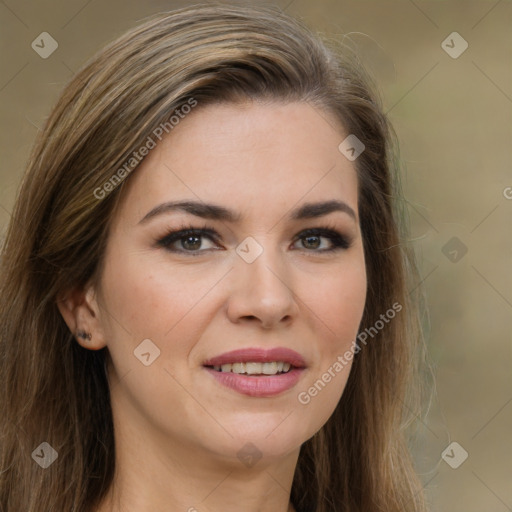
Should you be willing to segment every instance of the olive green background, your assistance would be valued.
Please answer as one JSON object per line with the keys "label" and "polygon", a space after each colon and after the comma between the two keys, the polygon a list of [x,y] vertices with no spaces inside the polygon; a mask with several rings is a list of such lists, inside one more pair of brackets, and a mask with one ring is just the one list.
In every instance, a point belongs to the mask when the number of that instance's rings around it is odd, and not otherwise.
{"label": "olive green background", "polygon": [[[385,106],[399,137],[404,170],[403,183],[412,225],[412,244],[416,247],[429,308],[425,329],[430,357],[435,366],[437,386],[427,418],[422,420],[414,454],[433,511],[498,512],[512,509],[512,352],[511,348],[512,288],[512,174],[511,170],[512,112],[512,1],[465,1],[289,0],[276,2],[286,12],[303,18],[308,25],[333,38],[349,38],[379,83]],[[71,75],[102,46],[149,15],[184,5],[188,2],[119,0],[25,1],[0,1],[1,45],[0,105],[1,111],[0,232],[5,232],[17,189],[36,133]],[[440,456],[454,440],[468,452],[468,459],[455,470]],[[58,42],[58,49],[44,60],[30,45],[43,32],[47,32]],[[453,32],[458,32],[469,47],[455,59],[442,48],[455,52],[463,47]],[[447,460],[453,464],[460,459],[460,449],[449,447]]]}

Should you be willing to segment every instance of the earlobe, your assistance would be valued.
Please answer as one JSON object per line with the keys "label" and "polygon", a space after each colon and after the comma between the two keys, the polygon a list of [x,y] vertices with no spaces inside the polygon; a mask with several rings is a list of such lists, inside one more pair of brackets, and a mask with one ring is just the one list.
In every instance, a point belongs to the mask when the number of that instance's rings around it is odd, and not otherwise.
{"label": "earlobe", "polygon": [[65,293],[61,295],[57,301],[57,305],[62,316],[68,327],[75,337],[80,345],[91,350],[98,350],[106,346],[105,338],[100,320],[99,310],[92,285],[88,285],[85,289],[77,289],[69,290]]}

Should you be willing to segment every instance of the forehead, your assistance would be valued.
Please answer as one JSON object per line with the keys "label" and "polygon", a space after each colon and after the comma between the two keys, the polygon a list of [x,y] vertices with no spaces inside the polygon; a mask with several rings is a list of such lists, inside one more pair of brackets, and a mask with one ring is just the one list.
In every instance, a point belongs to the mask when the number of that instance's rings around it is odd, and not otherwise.
{"label": "forehead", "polygon": [[121,208],[127,216],[141,218],[158,203],[186,199],[221,204],[235,211],[256,216],[260,219],[274,215],[299,203],[330,199],[345,200],[357,213],[357,176],[353,163],[343,156],[337,148],[346,135],[340,124],[332,115],[302,103],[270,104],[252,103],[199,106],[175,125],[171,132],[158,142],[131,176]]}

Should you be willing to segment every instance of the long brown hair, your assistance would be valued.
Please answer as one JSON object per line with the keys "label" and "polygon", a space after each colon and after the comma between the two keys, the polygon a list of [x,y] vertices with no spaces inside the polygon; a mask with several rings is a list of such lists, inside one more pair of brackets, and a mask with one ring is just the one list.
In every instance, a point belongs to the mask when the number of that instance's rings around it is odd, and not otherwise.
{"label": "long brown hair", "polygon": [[[419,314],[418,288],[408,293],[417,275],[414,255],[408,244],[405,208],[399,180],[396,137],[384,113],[376,87],[348,45],[321,41],[299,22],[273,7],[210,5],[189,7],[152,17],[110,44],[79,71],[65,88],[36,142],[17,198],[2,253],[0,293],[0,385],[1,436],[0,445],[0,509],[5,512],[53,510],[87,512],[103,498],[113,480],[115,449],[106,363],[107,348],[92,352],[78,345],[55,305],[62,291],[82,286],[99,275],[110,223],[132,169],[119,172],[154,131],[192,98],[200,105],[249,99],[304,101],[333,114],[349,134],[355,134],[366,147],[355,163],[359,181],[359,207],[367,270],[368,294],[360,330],[368,329],[397,302],[402,310],[357,353],[343,396],[325,426],[302,445],[290,497],[299,512],[419,512],[425,510],[422,488],[413,468],[406,437],[411,418],[418,414],[417,371],[423,353]],[[45,441],[58,453],[57,462],[42,470],[32,454]],[[123,178],[107,188],[114,175]]]}

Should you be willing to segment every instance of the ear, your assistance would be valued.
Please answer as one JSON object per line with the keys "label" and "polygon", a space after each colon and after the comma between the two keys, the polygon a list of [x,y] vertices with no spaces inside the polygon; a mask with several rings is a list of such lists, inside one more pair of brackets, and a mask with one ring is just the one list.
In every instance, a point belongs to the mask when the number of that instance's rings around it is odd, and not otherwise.
{"label": "ear", "polygon": [[[107,345],[103,326],[101,324],[100,310],[96,298],[96,293],[92,284],[89,284],[82,289],[76,288],[63,293],[57,300],[57,305],[64,320],[80,345],[91,350],[99,350]],[[91,336],[81,337],[76,334],[81,330]]]}

